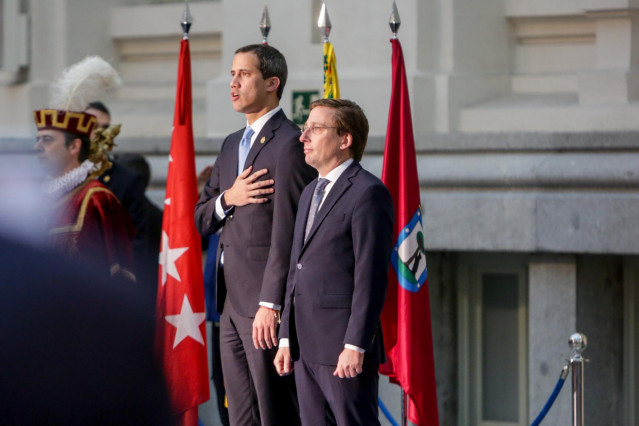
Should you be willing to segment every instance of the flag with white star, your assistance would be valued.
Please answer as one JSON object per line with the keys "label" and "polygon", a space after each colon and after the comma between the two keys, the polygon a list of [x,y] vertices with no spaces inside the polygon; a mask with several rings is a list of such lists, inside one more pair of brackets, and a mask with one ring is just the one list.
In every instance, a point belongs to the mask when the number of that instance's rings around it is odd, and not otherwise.
{"label": "flag with white star", "polygon": [[192,105],[190,52],[188,39],[182,39],[178,71],[177,92],[164,207],[162,239],[159,257],[159,272],[156,317],[157,321],[156,350],[163,368],[173,408],[181,425],[197,425],[197,406],[209,399],[209,386],[206,342],[205,313],[201,241],[194,224],[194,207],[198,199],[192,121]]}

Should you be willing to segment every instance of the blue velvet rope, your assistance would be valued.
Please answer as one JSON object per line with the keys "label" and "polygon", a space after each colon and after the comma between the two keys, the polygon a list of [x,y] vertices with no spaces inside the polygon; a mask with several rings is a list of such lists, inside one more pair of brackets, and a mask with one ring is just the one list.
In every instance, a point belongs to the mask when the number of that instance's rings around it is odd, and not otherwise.
{"label": "blue velvet rope", "polygon": [[534,420],[531,424],[531,426],[538,426],[542,421],[550,410],[563,386],[567,376],[569,367],[565,366],[562,371],[553,391],[546,403],[539,414]]}
{"label": "blue velvet rope", "polygon": [[398,426],[398,424],[392,416],[390,412],[387,408],[379,396],[378,398],[378,403],[379,407],[382,411],[385,416],[391,424],[393,426]]}

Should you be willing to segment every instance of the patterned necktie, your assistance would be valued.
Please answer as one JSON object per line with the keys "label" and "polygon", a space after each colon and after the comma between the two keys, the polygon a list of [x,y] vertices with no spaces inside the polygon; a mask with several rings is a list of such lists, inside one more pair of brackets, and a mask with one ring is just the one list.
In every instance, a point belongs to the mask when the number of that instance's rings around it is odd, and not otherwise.
{"label": "patterned necktie", "polygon": [[254,132],[250,126],[247,126],[245,130],[239,146],[238,165],[238,175],[244,171],[245,162],[249,152],[251,144],[251,138]]}
{"label": "patterned necktie", "polygon": [[319,181],[316,186],[314,192],[307,220],[305,232],[305,242],[312,227],[314,219],[316,215],[322,200],[324,196],[326,185],[331,182],[327,179],[319,178]]}

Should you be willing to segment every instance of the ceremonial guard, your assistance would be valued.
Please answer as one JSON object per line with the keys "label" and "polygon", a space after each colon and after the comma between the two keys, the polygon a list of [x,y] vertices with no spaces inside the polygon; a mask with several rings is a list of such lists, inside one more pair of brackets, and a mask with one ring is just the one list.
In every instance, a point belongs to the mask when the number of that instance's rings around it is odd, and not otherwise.
{"label": "ceremonial guard", "polygon": [[105,90],[119,83],[119,78],[115,70],[106,62],[98,57],[89,57],[64,71],[58,82],[53,85],[52,108],[38,110],[34,112],[38,132],[35,147],[40,162],[45,167],[49,178],[45,185],[45,191],[51,200],[51,208],[47,220],[52,244],[71,257],[96,267],[109,276],[120,275],[135,281],[131,243],[135,230],[128,214],[114,195],[96,179],[101,174],[110,166],[107,155],[119,130],[119,125],[96,131],[92,139],[91,135],[98,121],[94,115],[83,112],[88,102],[98,96]]}

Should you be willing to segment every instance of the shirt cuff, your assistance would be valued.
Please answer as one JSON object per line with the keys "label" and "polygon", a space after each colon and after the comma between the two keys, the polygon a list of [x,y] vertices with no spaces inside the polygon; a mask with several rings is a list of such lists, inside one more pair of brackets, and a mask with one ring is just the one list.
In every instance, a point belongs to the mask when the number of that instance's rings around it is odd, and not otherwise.
{"label": "shirt cuff", "polygon": [[215,202],[215,215],[217,220],[219,221],[223,220],[226,216],[233,208],[234,207],[231,207],[226,210],[225,211],[222,205],[222,198],[225,192],[224,190],[218,197]]}
{"label": "shirt cuff", "polygon": [[267,308],[272,309],[276,311],[281,311],[282,306],[277,304],[266,302],[259,301],[259,305]]}
{"label": "shirt cuff", "polygon": [[346,349],[348,349],[356,351],[360,353],[365,353],[365,350],[356,346],[348,344],[345,344],[344,347]]}
{"label": "shirt cuff", "polygon": [[279,340],[279,347],[281,348],[286,347],[290,347],[289,340],[288,338],[283,338]]}

